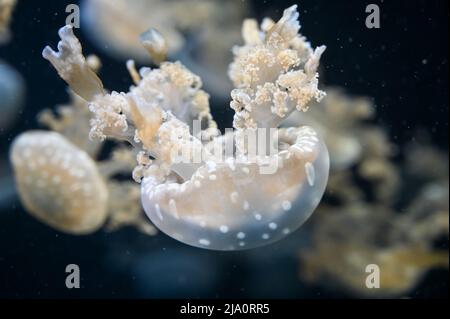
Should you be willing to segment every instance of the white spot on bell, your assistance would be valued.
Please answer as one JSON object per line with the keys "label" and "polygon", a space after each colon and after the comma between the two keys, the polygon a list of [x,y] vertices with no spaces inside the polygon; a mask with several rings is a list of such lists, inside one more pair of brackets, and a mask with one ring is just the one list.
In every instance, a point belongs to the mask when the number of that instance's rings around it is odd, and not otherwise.
{"label": "white spot on bell", "polygon": [[221,227],[219,228],[221,232],[225,234],[225,232],[226,234],[229,230],[228,226],[224,225],[221,225],[223,226],[219,226]]}
{"label": "white spot on bell", "polygon": [[199,239],[199,242],[201,245],[208,246],[210,245],[210,241],[206,239]]}

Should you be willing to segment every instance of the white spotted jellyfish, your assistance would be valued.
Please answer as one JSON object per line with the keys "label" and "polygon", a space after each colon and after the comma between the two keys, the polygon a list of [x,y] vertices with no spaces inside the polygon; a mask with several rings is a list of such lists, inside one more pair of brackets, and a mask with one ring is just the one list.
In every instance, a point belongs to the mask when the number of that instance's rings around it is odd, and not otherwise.
{"label": "white spotted jellyfish", "polygon": [[100,162],[96,161],[103,143],[88,141],[90,113],[84,100],[71,92],[71,100],[69,104],[58,106],[55,113],[48,108],[39,114],[39,122],[52,130],[33,130],[22,133],[14,139],[10,152],[10,160],[14,170],[16,187],[22,203],[28,213],[44,223],[59,231],[74,235],[83,235],[92,233],[105,226],[106,230],[112,231],[128,225],[134,226],[145,234],[154,235],[155,229],[144,215],[139,201],[140,189],[138,185],[130,181],[121,181],[114,178],[115,174],[130,173],[135,165],[135,153],[128,147],[115,147],[110,157]]}
{"label": "white spotted jellyfish", "polygon": [[[76,94],[87,101],[92,114],[90,138],[102,140],[108,138],[130,142],[138,151],[137,164],[132,177],[141,184],[142,205],[147,215],[157,228],[168,235],[186,244],[212,250],[237,250],[254,248],[280,240],[301,226],[318,206],[326,187],[329,170],[329,158],[326,146],[313,128],[305,126],[301,127],[279,128],[282,121],[293,112],[307,111],[310,100],[319,100],[326,94],[318,89],[318,65],[324,46],[313,49],[299,32],[297,5],[284,10],[282,18],[277,22],[265,18],[260,28],[254,19],[245,20],[243,27],[244,46],[233,48],[234,59],[229,69],[229,75],[235,86],[231,93],[232,100],[230,104],[235,113],[232,129],[221,135],[210,112],[208,94],[202,90],[202,80],[179,62],[162,62],[156,69],[142,68],[137,71],[132,60],[127,65],[134,83],[128,92],[106,92],[100,79],[90,68],[83,55],[81,45],[70,26],[61,27],[57,53],[47,46],[42,53]],[[145,40],[149,53],[154,54],[165,38],[153,31]],[[257,136],[256,143],[252,136]]]}
{"label": "white spotted jellyfish", "polygon": [[56,132],[38,131],[29,131],[22,134],[15,139],[10,155],[11,161],[14,165],[17,187],[21,196],[22,203],[33,216],[55,228],[68,233],[79,234],[89,233],[99,228],[106,221],[108,194],[106,184],[100,174],[94,161],[83,151],[75,146],[62,135]]}

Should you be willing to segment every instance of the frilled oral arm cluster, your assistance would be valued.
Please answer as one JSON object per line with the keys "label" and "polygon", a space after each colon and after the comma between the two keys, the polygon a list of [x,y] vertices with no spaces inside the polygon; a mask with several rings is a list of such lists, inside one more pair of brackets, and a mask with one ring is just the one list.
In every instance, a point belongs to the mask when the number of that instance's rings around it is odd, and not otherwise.
{"label": "frilled oral arm cluster", "polygon": [[[202,90],[202,80],[179,62],[164,62],[167,46],[163,37],[155,30],[150,30],[141,37],[142,44],[157,61],[162,61],[155,70],[146,67],[136,70],[133,60],[126,63],[134,84],[127,93],[107,92],[98,76],[92,71],[83,55],[81,45],[69,25],[59,31],[60,39],[57,52],[46,46],[42,55],[51,62],[60,75],[79,96],[86,100],[92,113],[90,138],[97,139],[111,138],[129,142],[138,149],[137,165],[133,173],[134,180],[141,182],[142,204],[147,214],[159,229],[181,241],[198,247],[222,250],[244,249],[262,245],[279,239],[298,227],[308,218],[318,204],[326,186],[329,164],[327,149],[314,130],[308,127],[278,129],[279,124],[293,111],[306,111],[311,100],[319,100],[326,94],[318,89],[318,65],[324,46],[313,49],[299,32],[298,12],[295,5],[284,11],[282,18],[277,23],[265,18],[259,29],[255,20],[246,20],[243,25],[244,46],[233,48],[234,60],[229,69],[229,75],[236,87],[231,93],[231,106],[235,111],[232,133],[221,135],[211,115],[208,94]],[[276,154],[264,154],[251,161],[246,157],[250,145],[243,140],[245,135],[260,128],[273,130],[278,138]],[[226,154],[224,159],[212,150],[222,147],[231,138],[235,151]],[[261,166],[276,162],[276,169],[270,174],[261,173]],[[180,160],[180,150],[187,148],[191,151]]]}
{"label": "frilled oral arm cluster", "polygon": [[236,88],[231,93],[232,98],[231,107],[235,110],[234,127],[240,129],[267,127],[277,127],[283,119],[295,110],[304,111],[308,110],[308,103],[313,99],[320,100],[326,94],[318,88],[318,75],[317,70],[321,55],[325,50],[325,46],[321,46],[313,50],[308,42],[298,33],[300,28],[296,7],[294,6],[285,11],[283,16],[277,24],[266,18],[259,29],[256,21],[249,19],[243,22],[243,35],[246,45],[232,49],[236,58],[230,67],[229,74]]}

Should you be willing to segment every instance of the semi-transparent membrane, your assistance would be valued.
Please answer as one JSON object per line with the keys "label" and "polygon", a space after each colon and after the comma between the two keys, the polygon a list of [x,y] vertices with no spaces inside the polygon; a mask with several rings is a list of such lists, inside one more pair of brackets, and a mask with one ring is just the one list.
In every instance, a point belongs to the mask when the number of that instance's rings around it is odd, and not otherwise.
{"label": "semi-transparent membrane", "polygon": [[[317,70],[324,46],[313,49],[299,32],[298,12],[295,5],[284,11],[282,18],[277,23],[267,18],[259,28],[255,20],[246,20],[242,29],[245,45],[233,49],[234,58],[229,74],[235,88],[231,93],[231,106],[235,112],[232,132],[221,135],[209,110],[209,96],[202,88],[202,80],[179,62],[162,62],[157,69],[144,68],[136,70],[131,60],[127,65],[134,83],[128,92],[106,92],[101,81],[90,68],[82,53],[81,45],[69,25],[58,31],[61,38],[57,53],[49,47],[44,48],[43,56],[51,62],[61,76],[79,96],[86,100],[93,115],[90,138],[102,140],[109,138],[130,143],[137,149],[137,164],[132,177],[141,184],[142,204],[148,216],[157,227],[170,236],[187,244],[207,249],[224,250],[246,249],[264,245],[282,238],[302,225],[318,205],[326,187],[329,168],[328,152],[320,136],[310,127],[277,128],[283,119],[293,112],[306,112],[311,100],[320,100],[326,95],[318,87],[318,75]],[[157,49],[166,47],[159,33],[153,32],[151,36],[145,36],[140,39],[151,55],[158,54]],[[248,140],[249,134],[263,128],[266,139],[263,144],[276,152],[251,152],[256,146]],[[232,143],[232,152],[215,152],[228,141]],[[187,148],[189,153],[180,152]]]}

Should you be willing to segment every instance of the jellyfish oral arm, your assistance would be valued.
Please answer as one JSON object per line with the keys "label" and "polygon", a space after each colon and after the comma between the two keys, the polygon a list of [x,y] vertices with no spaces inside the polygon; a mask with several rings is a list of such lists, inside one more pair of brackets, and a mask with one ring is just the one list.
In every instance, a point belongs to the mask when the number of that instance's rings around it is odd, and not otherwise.
{"label": "jellyfish oral arm", "polygon": [[102,83],[95,73],[91,70],[82,53],[81,45],[78,39],[74,36],[72,28],[69,24],[59,30],[59,35],[61,40],[58,44],[58,52],[53,51],[49,46],[45,47],[42,53],[43,57],[51,62],[60,75],[78,95],[89,101],[93,99],[97,95],[104,94],[103,85]]}
{"label": "jellyfish oral arm", "polygon": [[318,75],[317,71],[321,56],[327,47],[321,46],[312,51],[309,43],[298,33],[299,29],[297,6],[294,5],[284,11],[283,17],[276,23],[264,31],[264,22],[261,31],[257,29],[256,22],[247,21],[243,28],[243,34],[246,44],[240,47],[235,47],[233,51],[235,58],[230,67],[229,75],[236,88],[231,92],[232,100],[230,107],[235,110],[234,125],[236,129],[271,127],[278,127],[282,120],[295,110],[304,111],[308,110],[308,103],[313,99],[319,100],[325,96],[324,92],[318,89]]}
{"label": "jellyfish oral arm", "polygon": [[[89,102],[89,108],[95,115],[91,122],[91,138],[103,140],[107,137],[126,141],[139,149],[146,148],[150,156],[155,157],[163,156],[160,151],[152,149],[154,140],[159,128],[162,124],[163,111],[158,107],[139,106],[146,102],[127,94],[115,92],[105,94],[102,82],[95,73],[91,70],[82,54],[81,45],[73,33],[72,26],[65,26],[58,31],[61,40],[58,44],[58,52],[53,51],[48,45],[43,52],[43,57],[50,61],[61,77],[67,82],[74,92]],[[185,165],[177,165],[176,169],[187,179],[196,168],[190,169]]]}

